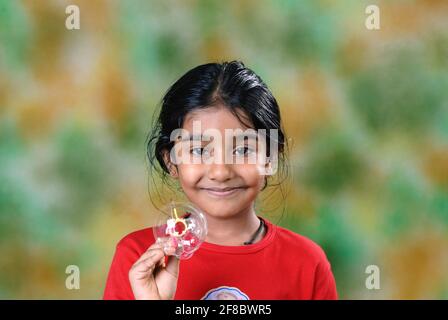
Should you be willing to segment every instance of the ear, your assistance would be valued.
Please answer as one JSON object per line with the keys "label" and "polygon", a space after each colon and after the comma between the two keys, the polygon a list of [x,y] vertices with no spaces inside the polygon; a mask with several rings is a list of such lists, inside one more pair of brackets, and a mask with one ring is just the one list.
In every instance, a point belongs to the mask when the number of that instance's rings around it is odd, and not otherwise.
{"label": "ear", "polygon": [[168,151],[164,151],[163,153],[163,157],[165,164],[169,171],[171,177],[175,178],[176,180],[178,177],[178,172],[177,167],[170,159],[170,154]]}
{"label": "ear", "polygon": [[266,158],[265,169],[266,175],[272,175],[272,163],[270,157],[268,157]]}

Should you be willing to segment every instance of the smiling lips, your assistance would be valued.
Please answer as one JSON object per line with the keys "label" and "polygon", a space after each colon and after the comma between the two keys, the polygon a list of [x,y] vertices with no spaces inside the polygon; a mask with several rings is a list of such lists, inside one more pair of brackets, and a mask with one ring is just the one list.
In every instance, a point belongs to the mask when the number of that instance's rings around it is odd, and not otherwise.
{"label": "smiling lips", "polygon": [[240,190],[245,189],[242,187],[233,187],[235,188],[230,187],[228,188],[201,188],[211,195],[220,197],[229,196],[234,194]]}

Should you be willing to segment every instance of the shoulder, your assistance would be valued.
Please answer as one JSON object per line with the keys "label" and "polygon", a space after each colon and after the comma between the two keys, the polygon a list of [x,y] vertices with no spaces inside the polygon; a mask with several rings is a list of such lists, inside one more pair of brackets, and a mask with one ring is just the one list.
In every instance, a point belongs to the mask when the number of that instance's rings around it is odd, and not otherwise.
{"label": "shoulder", "polygon": [[275,225],[276,231],[276,241],[287,254],[297,257],[298,255],[303,261],[307,261],[315,265],[324,264],[329,264],[325,253],[321,246],[309,238],[307,237],[280,226]]}
{"label": "shoulder", "polygon": [[140,254],[147,250],[148,247],[152,245],[155,241],[153,233],[152,227],[146,228],[134,231],[121,238],[117,244],[117,251],[120,250],[134,251]]}

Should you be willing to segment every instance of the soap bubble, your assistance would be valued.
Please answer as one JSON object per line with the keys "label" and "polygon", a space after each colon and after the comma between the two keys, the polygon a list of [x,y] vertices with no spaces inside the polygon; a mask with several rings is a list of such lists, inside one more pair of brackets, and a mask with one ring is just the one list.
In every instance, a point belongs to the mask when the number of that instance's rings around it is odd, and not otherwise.
{"label": "soap bubble", "polygon": [[153,228],[154,236],[158,243],[168,244],[170,241],[176,248],[174,255],[181,260],[189,259],[200,246],[205,239],[207,232],[207,223],[204,214],[197,208],[190,203],[186,202],[175,202],[173,201],[161,209],[155,225]]}

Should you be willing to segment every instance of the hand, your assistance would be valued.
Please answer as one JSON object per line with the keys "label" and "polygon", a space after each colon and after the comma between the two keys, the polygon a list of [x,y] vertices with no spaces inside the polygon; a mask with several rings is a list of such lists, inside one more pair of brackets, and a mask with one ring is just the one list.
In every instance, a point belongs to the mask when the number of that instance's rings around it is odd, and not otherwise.
{"label": "hand", "polygon": [[[129,272],[129,279],[134,296],[136,300],[173,300],[176,291],[179,267],[179,259],[173,256],[175,249],[171,242],[165,244],[161,243],[155,243],[149,247],[147,251],[141,255],[131,268]],[[165,266],[165,255],[169,256],[168,261]]]}

